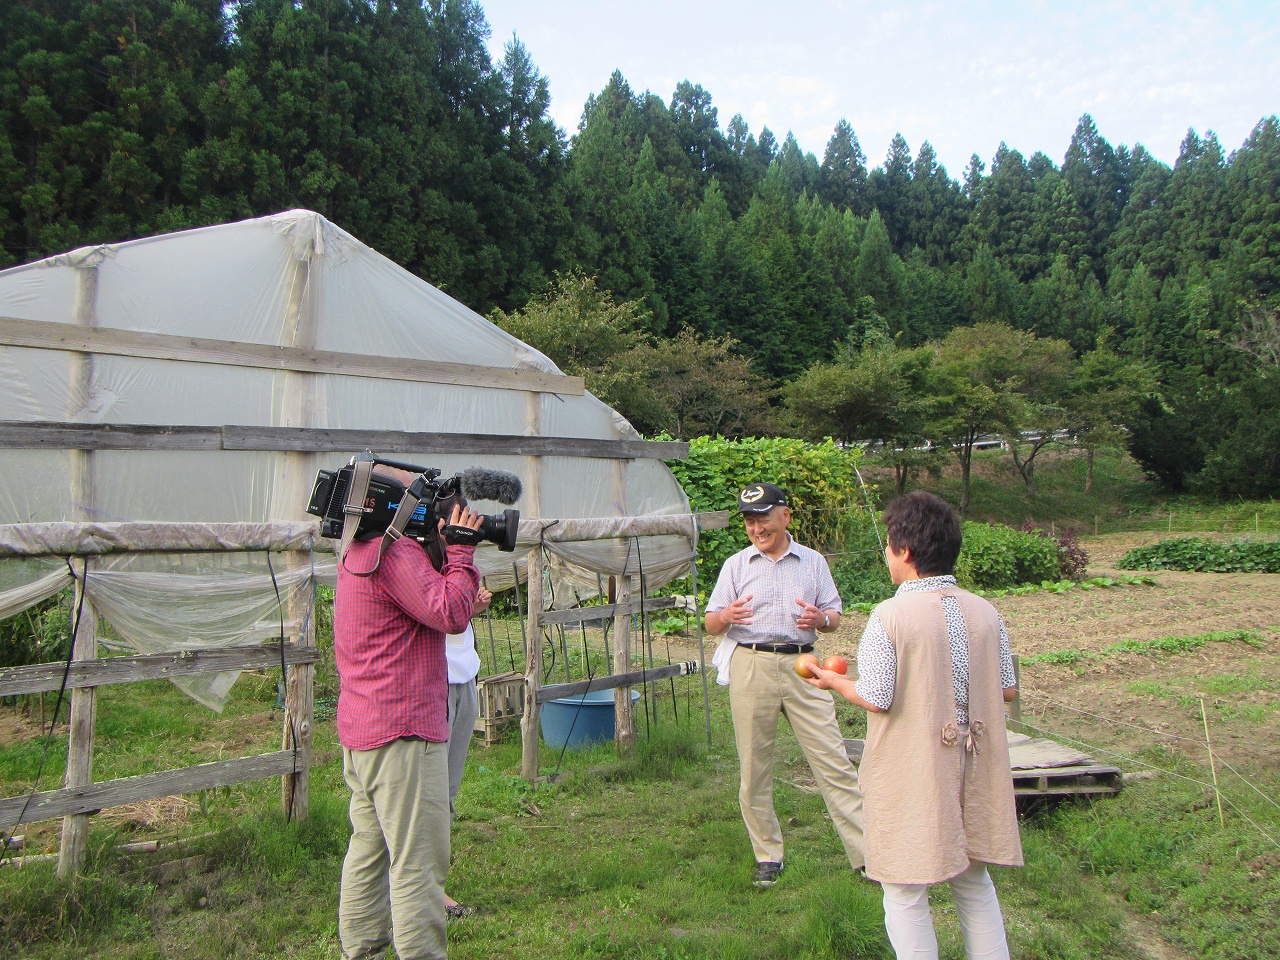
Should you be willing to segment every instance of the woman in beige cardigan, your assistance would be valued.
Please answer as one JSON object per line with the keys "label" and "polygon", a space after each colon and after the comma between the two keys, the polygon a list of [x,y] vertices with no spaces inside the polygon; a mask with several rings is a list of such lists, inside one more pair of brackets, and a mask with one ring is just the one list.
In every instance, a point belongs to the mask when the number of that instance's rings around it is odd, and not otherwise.
{"label": "woman in beige cardigan", "polygon": [[865,798],[866,874],[883,885],[887,933],[899,959],[932,960],[939,954],[927,897],[929,884],[949,881],[970,960],[1006,960],[1009,956],[1001,909],[986,866],[1023,864],[1007,746],[1004,706],[1016,692],[1007,634],[999,614],[988,602],[957,587],[953,573],[961,542],[960,522],[952,508],[933,494],[919,491],[894,500],[884,512],[888,538],[886,559],[898,593],[875,608],[859,644],[857,680],[817,669],[812,684],[838,693],[868,711],[868,731],[860,775]]}

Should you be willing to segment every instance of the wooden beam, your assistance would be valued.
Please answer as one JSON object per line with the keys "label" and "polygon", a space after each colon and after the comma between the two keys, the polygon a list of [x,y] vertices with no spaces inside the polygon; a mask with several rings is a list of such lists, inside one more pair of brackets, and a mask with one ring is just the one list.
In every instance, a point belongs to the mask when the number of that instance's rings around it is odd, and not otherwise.
{"label": "wooden beam", "polygon": [[331,542],[319,538],[319,520],[224,523],[175,522],[109,522],[59,521],[25,524],[0,524],[0,558],[43,556],[83,556],[114,553],[201,552],[311,550],[332,551]]}
{"label": "wooden beam", "polygon": [[[319,520],[221,523],[140,521],[120,522],[89,522],[57,521],[23,524],[0,524],[0,559],[39,556],[81,556],[117,553],[211,552],[272,550],[333,552],[333,541],[319,537]],[[571,542],[635,536],[688,536],[695,525],[699,531],[727,526],[730,513],[721,511],[712,513],[631,517],[548,520],[520,520],[519,535],[521,542]],[[656,609],[657,600],[646,600],[646,609]]]}
{"label": "wooden beam", "polygon": [[611,619],[618,615],[637,614],[675,608],[683,603],[683,598],[671,596],[629,602],[625,604],[610,604],[544,612],[538,617],[543,624],[573,625]]}
{"label": "wooden beam", "polygon": [[350,452],[368,448],[381,453],[412,453],[523,456],[550,456],[619,459],[682,459],[688,456],[688,443],[680,441],[654,441],[512,435],[439,433],[376,430],[223,426],[223,450],[305,450],[321,452]]}
{"label": "wooden beam", "polygon": [[688,443],[680,441],[617,440],[586,438],[293,427],[267,427],[242,425],[198,426],[132,424],[90,424],[44,421],[0,421],[0,449],[154,450],[241,451],[335,453],[348,454],[368,448],[384,454],[511,456],[550,456],[601,459],[685,459],[688,455]]}
{"label": "wooden beam", "polygon": [[719,511],[711,513],[664,515],[651,515],[638,517],[571,518],[552,520],[542,519],[520,520],[519,536],[521,541],[550,542],[571,542],[643,536],[690,536],[696,523],[698,531],[729,526],[729,511]]}
{"label": "wooden beam", "polygon": [[21,823],[30,823],[62,817],[90,814],[115,806],[193,792],[290,773],[294,771],[294,751],[282,750],[272,753],[221,761],[59,790],[18,796],[0,800],[0,830],[7,830]]}
{"label": "wooden beam", "polygon": [[[280,646],[257,645],[217,649],[191,650],[150,655],[112,657],[104,659],[73,661],[69,670],[65,663],[50,663],[27,666],[0,668],[0,698],[57,690],[61,688],[65,672],[67,689],[74,689],[209,673],[277,667],[281,664]],[[317,663],[319,659],[318,649],[285,644],[284,661],[289,666]]]}
{"label": "wooden beam", "polygon": [[0,317],[0,344],[30,348],[133,357],[324,374],[571,395],[584,395],[583,378],[534,370],[349,353],[317,349],[231,341],[109,328]]}
{"label": "wooden beam", "polygon": [[537,691],[536,699],[539,704],[562,698],[571,698],[587,692],[611,689],[697,673],[700,665],[696,660],[644,670],[634,671],[619,675],[609,675],[580,681],[544,686]]}

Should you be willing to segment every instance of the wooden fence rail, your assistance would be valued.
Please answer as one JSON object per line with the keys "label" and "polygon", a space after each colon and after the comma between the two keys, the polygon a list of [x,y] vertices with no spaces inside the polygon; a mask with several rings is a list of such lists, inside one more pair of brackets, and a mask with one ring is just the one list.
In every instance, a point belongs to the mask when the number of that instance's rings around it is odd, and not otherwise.
{"label": "wooden fence rail", "polygon": [[[64,681],[71,692],[67,770],[63,788],[0,799],[0,831],[21,824],[60,817],[64,818],[57,873],[66,878],[80,871],[86,854],[89,816],[108,807],[280,775],[284,807],[290,816],[301,819],[307,815],[311,745],[314,665],[320,658],[314,642],[314,615],[292,617],[305,624],[301,635],[285,643],[180,651],[151,655],[98,658],[95,610],[86,602],[78,621],[70,662],[0,669],[0,697],[61,689]],[[97,783],[92,780],[96,688],[105,685],[275,666],[283,662],[288,666],[281,750],[269,753]],[[285,551],[295,556],[312,550],[314,524],[271,522],[206,524],[180,523],[63,523],[0,525],[0,557],[48,556],[89,557],[111,553]],[[82,575],[76,578],[77,597],[85,588]],[[92,559],[85,566],[92,577]]]}

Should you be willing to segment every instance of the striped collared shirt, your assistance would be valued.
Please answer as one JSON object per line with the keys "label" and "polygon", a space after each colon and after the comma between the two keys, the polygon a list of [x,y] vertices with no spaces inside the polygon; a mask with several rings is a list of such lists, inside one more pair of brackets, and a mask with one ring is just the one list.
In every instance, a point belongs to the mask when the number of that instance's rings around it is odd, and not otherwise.
{"label": "striped collared shirt", "polygon": [[752,624],[731,624],[726,636],[738,643],[814,643],[817,633],[815,629],[801,630],[795,623],[804,610],[795,600],[802,599],[824,610],[843,611],[842,602],[825,559],[821,554],[790,539],[788,551],[774,561],[752,545],[733,555],[724,564],[706,608],[707,613],[721,610],[739,598],[751,595]]}
{"label": "striped collared shirt", "polygon": [[[441,743],[448,740],[446,633],[461,633],[469,623],[480,578],[473,561],[474,546],[448,545],[443,570],[437,573],[419,542],[405,536],[390,545],[374,575],[364,578],[349,573],[340,562],[335,600],[335,656],[341,684],[335,720],[341,745],[352,750],[370,750],[405,736]],[[377,540],[351,544],[345,562],[353,570],[367,570],[373,565],[379,544]]]}
{"label": "striped collared shirt", "polygon": [[[857,659],[859,678],[854,687],[864,700],[887,711],[892,705],[897,672],[896,652],[878,616],[873,612],[867,624],[859,644]],[[957,709],[957,722],[968,723],[968,678],[969,668],[967,630],[957,601],[952,597],[943,596],[943,606],[951,651],[953,686]],[[945,575],[905,581],[899,586],[895,595],[915,592],[934,591],[958,585],[955,576]],[[999,642],[1002,688],[1015,686],[1014,673],[1009,640],[1004,622],[1001,617]]]}

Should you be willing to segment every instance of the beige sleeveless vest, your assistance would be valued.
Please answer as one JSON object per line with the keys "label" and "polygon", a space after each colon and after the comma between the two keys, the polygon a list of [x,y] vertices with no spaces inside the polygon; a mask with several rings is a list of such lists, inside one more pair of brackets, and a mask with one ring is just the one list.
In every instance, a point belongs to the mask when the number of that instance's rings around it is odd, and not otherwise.
{"label": "beige sleeveless vest", "polygon": [[[968,868],[970,859],[1003,866],[1023,864],[1010,769],[1000,671],[998,614],[987,601],[957,588],[897,595],[875,608],[897,654],[897,677],[891,710],[869,713],[866,748],[859,772],[864,796],[867,872],[874,880],[905,884],[928,884],[947,880]],[[962,742],[958,732],[949,643],[942,603],[944,593],[956,597],[968,630],[970,735]]]}

